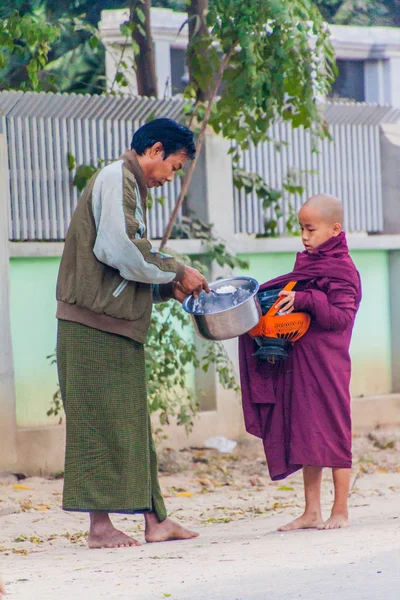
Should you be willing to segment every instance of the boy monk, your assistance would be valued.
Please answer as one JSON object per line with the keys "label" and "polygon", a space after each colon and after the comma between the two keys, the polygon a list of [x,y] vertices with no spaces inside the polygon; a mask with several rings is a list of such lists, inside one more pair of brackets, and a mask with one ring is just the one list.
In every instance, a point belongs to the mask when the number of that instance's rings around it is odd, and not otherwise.
{"label": "boy monk", "polygon": [[[293,292],[282,291],[278,303],[281,313],[306,312],[311,315],[311,324],[307,333],[292,346],[289,359],[270,364],[254,357],[254,340],[247,334],[240,339],[240,369],[244,414],[247,431],[263,439],[270,475],[273,480],[279,480],[303,468],[305,495],[305,511],[301,516],[279,530],[284,531],[308,528],[333,529],[349,526],[348,501],[352,460],[351,445],[352,440],[349,390],[351,366],[349,348],[354,321],[361,299],[361,285],[359,275],[349,254],[343,227],[343,208],[338,199],[324,193],[310,198],[299,211],[299,219],[305,251],[298,254],[293,272],[261,285],[260,290],[282,288],[290,281],[298,282]],[[320,499],[323,467],[332,467],[334,488],[334,503],[329,520],[323,521]]]}

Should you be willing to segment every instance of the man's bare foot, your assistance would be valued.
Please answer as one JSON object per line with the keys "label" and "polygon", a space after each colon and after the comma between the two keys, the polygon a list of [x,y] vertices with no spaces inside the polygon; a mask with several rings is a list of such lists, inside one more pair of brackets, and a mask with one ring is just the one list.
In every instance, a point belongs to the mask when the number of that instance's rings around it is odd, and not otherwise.
{"label": "man's bare foot", "polygon": [[318,525],[318,529],[323,530],[337,529],[349,527],[350,525],[349,519],[347,513],[333,513],[330,518],[319,526]]}
{"label": "man's bare foot", "polygon": [[109,517],[108,513],[102,512],[90,513],[90,530],[88,540],[88,545],[90,549],[107,548],[115,548],[135,546],[141,546],[140,542],[126,535],[122,532],[114,527]]}
{"label": "man's bare foot", "polygon": [[0,600],[4,597],[2,596],[6,594],[5,583],[1,576],[0,577]]}
{"label": "man's bare foot", "polygon": [[88,539],[88,547],[92,549],[107,548],[118,548],[136,546],[141,546],[140,542],[128,536],[112,526],[108,529],[97,533],[90,533]]}
{"label": "man's bare foot", "polygon": [[161,522],[159,522],[155,514],[152,513],[146,516],[145,539],[147,543],[161,542],[166,541],[191,539],[198,537],[199,534],[184,528],[182,526],[168,518]]}
{"label": "man's bare foot", "polygon": [[304,529],[319,528],[319,526],[323,524],[322,514],[312,513],[304,513],[303,515],[289,523],[285,525],[278,528],[278,531],[284,531],[282,532]]}

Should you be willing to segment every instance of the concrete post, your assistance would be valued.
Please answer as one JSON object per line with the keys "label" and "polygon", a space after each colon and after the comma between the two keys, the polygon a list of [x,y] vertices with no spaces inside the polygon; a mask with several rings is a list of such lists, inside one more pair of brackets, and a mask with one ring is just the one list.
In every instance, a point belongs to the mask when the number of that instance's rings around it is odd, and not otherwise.
{"label": "concrete post", "polygon": [[392,234],[396,234],[400,233],[400,124],[386,124],[381,126],[380,140],[381,154],[381,169],[384,224],[384,233]]}
{"label": "concrete post", "polygon": [[392,55],[388,62],[390,93],[389,100],[389,104],[397,108],[400,108],[400,57]]}
{"label": "concrete post", "polygon": [[400,305],[400,250],[393,250],[389,252],[389,286],[390,308],[391,338],[391,361],[392,393],[400,393],[400,313],[399,309]]}
{"label": "concrete post", "polygon": [[[381,126],[381,157],[384,227],[384,233],[395,234],[400,233],[400,124],[387,124]],[[400,392],[400,315],[399,311],[400,301],[400,250],[391,250],[389,254],[389,280],[390,302],[391,338],[391,353],[392,393]]]}
{"label": "concrete post", "polygon": [[[232,165],[231,158],[228,154],[230,143],[215,134],[207,133],[205,140],[204,147],[190,186],[188,207],[199,218],[206,223],[213,224],[215,234],[223,241],[232,240],[234,236],[234,209],[232,179]],[[196,376],[196,388],[202,410],[217,410],[217,389],[219,399],[231,394],[218,389],[218,382],[215,368],[211,368],[206,374],[197,369]],[[226,268],[222,268],[215,264],[211,264],[209,280],[214,280],[220,277],[229,276],[230,272]],[[225,349],[237,367],[237,339],[224,343]],[[231,420],[236,411],[231,409],[224,417]],[[223,419],[224,410],[220,408],[218,417]],[[202,345],[200,338],[195,338],[200,350]],[[224,423],[220,423],[220,432],[223,432]]]}
{"label": "concrete post", "polygon": [[9,296],[9,244],[8,221],[8,207],[9,179],[6,141],[5,134],[0,131],[0,470],[8,470],[16,461],[17,455],[16,442],[16,421],[14,375],[10,325]]}
{"label": "concrete post", "polygon": [[206,223],[212,223],[217,234],[224,240],[232,240],[234,233],[234,212],[232,178],[232,165],[231,158],[228,154],[230,143],[215,134],[207,133],[202,151],[190,187],[188,206],[194,213],[198,217]]}
{"label": "concrete post", "polygon": [[365,91],[365,101],[369,103],[386,104],[391,104],[390,99],[390,89],[389,80],[390,74],[388,60],[378,59],[376,60],[366,60],[364,63]]}
{"label": "concrete post", "polygon": [[158,94],[158,98],[167,98],[171,96],[171,84],[172,86],[171,77],[171,68],[170,45],[169,40],[154,40],[154,45],[156,69],[157,76]]}

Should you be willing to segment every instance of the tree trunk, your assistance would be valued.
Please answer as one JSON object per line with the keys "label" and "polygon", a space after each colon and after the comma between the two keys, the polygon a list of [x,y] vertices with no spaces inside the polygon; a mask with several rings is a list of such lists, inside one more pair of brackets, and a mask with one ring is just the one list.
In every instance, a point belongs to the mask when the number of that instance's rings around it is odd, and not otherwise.
{"label": "tree trunk", "polygon": [[[151,0],[129,0],[129,10],[130,12],[129,21],[135,25],[132,31],[132,38],[139,47],[139,52],[135,57],[135,69],[137,80],[138,92],[139,96],[158,97],[157,80],[155,62],[154,44],[151,32],[151,22],[150,18]],[[144,24],[140,19],[137,13],[138,9],[144,13],[145,17]],[[140,32],[140,27],[144,30]]]}
{"label": "tree trunk", "polygon": [[188,14],[189,42],[187,53],[187,62],[189,70],[190,83],[195,85],[197,89],[197,101],[207,101],[211,95],[212,85],[210,85],[205,89],[201,89],[195,77],[192,61],[198,54],[193,47],[198,39],[209,35],[205,20],[206,13],[208,9],[209,0],[190,0],[187,10]]}

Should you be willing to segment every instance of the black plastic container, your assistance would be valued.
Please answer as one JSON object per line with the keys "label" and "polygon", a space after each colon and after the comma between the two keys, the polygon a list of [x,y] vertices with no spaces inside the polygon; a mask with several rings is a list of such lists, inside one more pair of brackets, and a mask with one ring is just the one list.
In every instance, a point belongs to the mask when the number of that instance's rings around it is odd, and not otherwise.
{"label": "black plastic container", "polygon": [[[290,341],[282,338],[276,338],[262,336],[254,338],[258,348],[254,355],[261,360],[265,360],[272,363],[282,360],[286,360],[288,357],[288,351],[292,345]],[[265,290],[257,293],[257,296],[262,312],[263,317],[275,303],[278,300],[281,289],[272,289],[270,290]]]}

